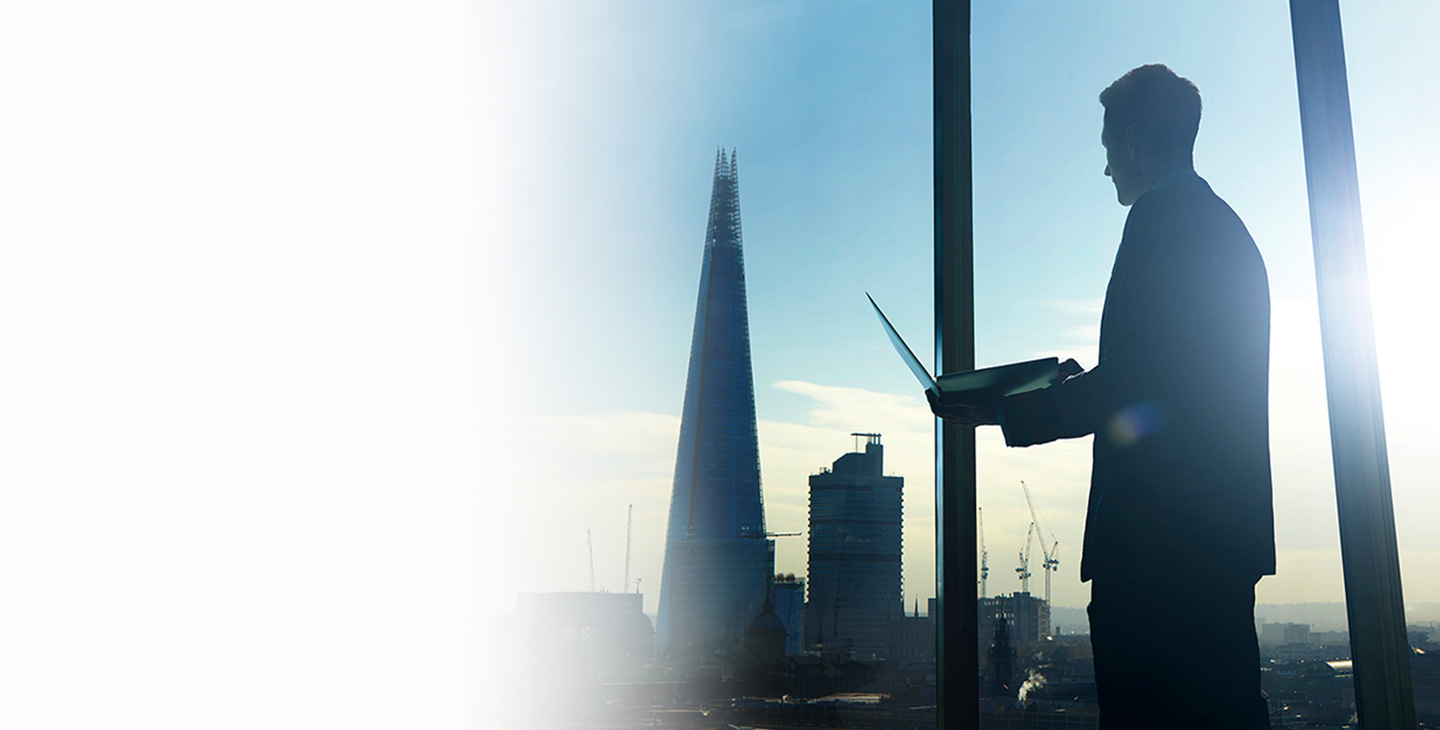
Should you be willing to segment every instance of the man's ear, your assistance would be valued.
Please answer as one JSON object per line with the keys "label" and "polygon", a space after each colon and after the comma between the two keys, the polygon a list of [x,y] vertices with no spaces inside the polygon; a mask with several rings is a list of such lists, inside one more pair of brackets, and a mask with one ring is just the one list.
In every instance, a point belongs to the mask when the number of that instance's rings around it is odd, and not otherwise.
{"label": "man's ear", "polygon": [[1134,127],[1126,127],[1125,132],[1125,146],[1131,161],[1139,159],[1140,154],[1138,138]]}

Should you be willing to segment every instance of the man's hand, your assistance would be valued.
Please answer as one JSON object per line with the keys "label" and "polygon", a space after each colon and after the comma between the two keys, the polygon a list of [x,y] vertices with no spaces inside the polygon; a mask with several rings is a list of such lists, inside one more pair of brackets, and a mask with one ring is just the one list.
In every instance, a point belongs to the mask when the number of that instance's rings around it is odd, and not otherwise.
{"label": "man's hand", "polygon": [[[934,391],[926,390],[926,396],[935,415],[954,425],[974,427],[984,425],[998,425],[1000,396],[994,393],[942,393],[938,395]],[[1083,368],[1073,359],[1067,359],[1059,365],[1058,376],[1051,382],[1052,386],[1084,373]]]}
{"label": "man's hand", "polygon": [[1073,358],[1066,360],[1059,365],[1059,374],[1056,380],[1051,384],[1058,384],[1083,373],[1084,369]]}
{"label": "man's hand", "polygon": [[973,427],[983,425],[999,425],[998,415],[999,397],[994,394],[958,393],[943,393],[939,395],[927,389],[925,392],[933,413],[937,416],[954,425]]}

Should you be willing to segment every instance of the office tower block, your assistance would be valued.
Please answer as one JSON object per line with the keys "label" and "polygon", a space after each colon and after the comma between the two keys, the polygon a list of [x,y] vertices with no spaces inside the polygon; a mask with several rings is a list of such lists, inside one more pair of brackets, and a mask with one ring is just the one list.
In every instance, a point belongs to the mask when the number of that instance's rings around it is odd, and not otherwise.
{"label": "office tower block", "polygon": [[775,611],[786,627],[786,636],[785,651],[786,655],[799,655],[803,648],[803,621],[805,578],[798,578],[792,574],[776,575],[774,585],[774,593]]}
{"label": "office tower block", "polygon": [[677,665],[693,664],[717,656],[744,656],[746,631],[763,606],[773,574],[773,542],[766,534],[761,491],[740,220],[737,165],[733,151],[728,160],[721,150],[716,161],[670,507],[657,626],[657,642]]}
{"label": "office tower block", "polygon": [[992,635],[998,617],[1002,615],[1009,618],[1008,635],[1012,644],[1023,650],[1029,649],[1046,640],[1051,634],[1050,605],[1041,598],[1027,592],[1020,591],[1010,594],[977,599],[979,636],[983,639]]}
{"label": "office tower block", "polygon": [[834,462],[832,469],[810,476],[809,519],[808,596],[805,624],[807,645],[825,650],[838,649],[859,660],[885,658],[888,644],[888,623],[904,615],[901,571],[903,478],[883,475],[883,450],[879,434],[854,434],[867,438],[864,452],[847,453]]}

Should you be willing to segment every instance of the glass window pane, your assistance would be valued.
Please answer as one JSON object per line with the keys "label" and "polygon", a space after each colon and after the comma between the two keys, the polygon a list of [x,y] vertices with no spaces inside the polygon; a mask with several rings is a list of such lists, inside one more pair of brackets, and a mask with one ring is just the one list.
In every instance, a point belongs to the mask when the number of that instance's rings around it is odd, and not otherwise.
{"label": "glass window pane", "polygon": [[[1345,722],[1352,710],[1348,674],[1325,662],[1349,658],[1305,182],[1288,8],[1235,2],[1183,8],[1140,3],[985,3],[974,7],[974,71],[977,363],[988,365],[1046,356],[1073,357],[1088,369],[1096,365],[1101,313],[1129,209],[1118,204],[1102,141],[1101,91],[1133,67],[1160,61],[1196,84],[1204,101],[1194,154],[1195,169],[1243,220],[1266,262],[1271,300],[1269,418],[1277,571],[1257,584],[1255,618],[1272,721]],[[1018,705],[1073,717],[1095,712],[1094,679],[1087,638],[1091,583],[1081,582],[1079,569],[1089,500],[1092,436],[1022,449],[1004,447],[998,429],[981,429],[979,441],[980,489],[992,596],[1025,592],[1018,572],[1029,537],[1028,595],[990,604],[1014,614],[1009,638],[1014,662],[1005,681],[989,679],[996,718]],[[1153,569],[1133,572],[1134,601],[1156,600],[1141,589],[1166,570],[1178,571],[1184,542],[1178,536],[1135,543]],[[1046,551],[1058,547],[1058,564],[1048,576],[1050,636],[1031,643],[1033,632],[1044,629],[1043,613],[1025,609],[1046,591]],[[1174,622],[1156,641],[1170,641],[1177,661],[1191,651],[1179,643],[1186,623],[1177,609]],[[1043,539],[1034,540],[1022,479],[1033,496]],[[993,622],[982,628],[981,647],[994,644]],[[1322,690],[1295,678],[1325,676]]]}
{"label": "glass window pane", "polygon": [[1440,260],[1427,210],[1440,189],[1440,146],[1428,121],[1439,115],[1440,52],[1424,38],[1424,28],[1440,21],[1440,13],[1432,4],[1410,2],[1371,7],[1345,3],[1342,11],[1360,187],[1384,411],[1397,540],[1399,546],[1417,721],[1428,728],[1440,725],[1440,565],[1440,535],[1434,527],[1440,519],[1434,448],[1440,429],[1430,414],[1440,407],[1440,396],[1422,384],[1427,364],[1440,355],[1427,321],[1433,277]]}
{"label": "glass window pane", "polygon": [[[931,420],[916,385],[884,340],[862,295],[871,292],[923,361],[931,360],[931,64],[929,7],[762,3],[699,7],[655,2],[594,9],[564,5],[493,11],[499,46],[481,80],[489,131],[482,148],[497,174],[482,231],[497,240],[495,264],[510,273],[496,325],[518,355],[499,367],[516,397],[496,415],[507,431],[502,479],[523,487],[493,499],[496,511],[516,516],[498,541],[516,560],[498,569],[493,617],[509,626],[533,677],[563,677],[585,691],[519,696],[568,717],[585,707],[675,724],[712,718],[752,724],[790,712],[861,716],[909,707],[886,722],[922,724],[933,702],[934,537]],[[1243,220],[1266,262],[1271,302],[1269,422],[1278,571],[1258,583],[1255,621],[1273,722],[1344,722],[1352,711],[1344,598],[1288,10],[1282,5],[1229,2],[1187,9],[1138,3],[978,3],[972,12],[977,365],[1059,355],[1094,366],[1104,296],[1127,215],[1105,170],[1098,92],[1136,65],[1162,61],[1197,84],[1205,105],[1195,152],[1196,169]],[[748,344],[765,530],[777,536],[710,552],[690,544],[695,586],[729,596],[749,567],[772,560],[763,592],[785,635],[781,669],[740,690],[753,648],[745,625],[746,647],[686,664],[669,648],[634,666],[635,652],[578,619],[534,638],[537,603],[593,600],[592,614],[637,599],[575,598],[590,593],[636,591],[650,631],[661,630],[660,603],[678,472],[699,473],[734,456],[682,447],[698,315],[736,305],[706,298],[701,272],[731,265],[706,256],[718,166],[738,185]],[[1435,439],[1421,366],[1436,360],[1419,319],[1431,257],[1420,212],[1436,187],[1437,151],[1425,125],[1436,117],[1433,47],[1420,35],[1432,10],[1413,4],[1345,8],[1346,38],[1400,545],[1413,643],[1424,651],[1437,631],[1429,446]],[[1078,579],[1092,454],[1090,437],[1023,449],[1005,448],[997,428],[979,431],[979,493],[986,553],[980,644],[988,691],[987,723],[1023,708],[1093,722],[1095,707],[1087,612],[1091,585]],[[1436,711],[1426,658],[1414,659],[1420,719]],[[900,601],[860,586],[892,585],[896,514],[900,514]],[[745,415],[711,425],[709,439],[750,439]],[[744,381],[742,357],[705,371],[724,382]],[[861,692],[863,700],[812,702],[841,689]],[[614,694],[622,676],[649,687],[635,695]],[[762,532],[734,506],[726,524]],[[594,664],[601,644],[626,667]],[[711,513],[727,504],[699,495],[693,505]],[[554,656],[587,658],[557,671]],[[993,655],[998,615],[1007,639]],[[896,501],[889,477],[905,479]],[[1147,546],[1163,564],[1167,546]]]}
{"label": "glass window pane", "polygon": [[[932,273],[930,11],[927,5],[729,3],[716,5],[652,2],[588,8],[569,3],[493,11],[502,45],[489,87],[506,93],[482,102],[503,124],[486,143],[506,172],[488,225],[510,274],[501,319],[519,363],[505,368],[517,398],[499,419],[507,432],[503,483],[516,485],[496,506],[515,518],[498,545],[515,563],[497,580],[493,613],[508,628],[512,722],[539,725],[660,722],[663,727],[804,723],[830,718],[896,728],[934,723],[934,624],[933,419],[914,379],[893,352],[864,295],[870,291],[923,355],[929,350]],[[654,635],[653,655],[640,649],[647,625]]]}

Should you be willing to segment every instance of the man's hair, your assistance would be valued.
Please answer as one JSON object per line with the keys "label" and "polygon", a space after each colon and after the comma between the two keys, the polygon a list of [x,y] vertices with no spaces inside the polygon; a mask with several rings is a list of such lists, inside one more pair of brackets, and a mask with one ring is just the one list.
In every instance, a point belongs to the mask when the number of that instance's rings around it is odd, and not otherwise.
{"label": "man's hair", "polygon": [[1153,156],[1163,160],[1190,159],[1201,116],[1201,98],[1197,87],[1187,79],[1180,77],[1163,64],[1149,64],[1133,69],[1114,82],[1100,94],[1099,99],[1105,108],[1104,123],[1114,133],[1120,133],[1126,128],[1134,128],[1137,140],[1148,142]]}

